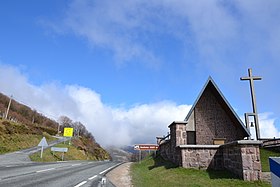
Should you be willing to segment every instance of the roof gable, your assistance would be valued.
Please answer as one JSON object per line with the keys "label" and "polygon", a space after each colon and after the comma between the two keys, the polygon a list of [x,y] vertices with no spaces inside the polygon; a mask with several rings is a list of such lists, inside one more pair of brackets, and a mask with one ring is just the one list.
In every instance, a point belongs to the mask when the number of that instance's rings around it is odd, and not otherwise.
{"label": "roof gable", "polygon": [[184,120],[187,121],[188,121],[196,106],[201,97],[206,90],[207,89],[211,89],[211,90],[216,97],[219,102],[225,110],[228,115],[239,125],[243,128],[244,131],[249,137],[250,133],[244,125],[243,123],[231,106],[222,93],[210,75],[209,77],[202,89],[198,96],[189,112]]}

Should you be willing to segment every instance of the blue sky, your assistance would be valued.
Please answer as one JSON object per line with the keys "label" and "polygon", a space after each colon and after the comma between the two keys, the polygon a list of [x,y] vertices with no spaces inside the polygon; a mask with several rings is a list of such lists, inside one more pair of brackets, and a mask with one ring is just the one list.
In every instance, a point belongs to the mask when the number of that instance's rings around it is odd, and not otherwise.
{"label": "blue sky", "polygon": [[[156,136],[168,132],[167,125],[175,120],[183,120],[199,93],[208,77],[212,76],[218,86],[240,117],[246,112],[252,112],[248,82],[238,80],[242,76],[246,76],[248,67],[253,68],[253,74],[264,79],[255,83],[258,110],[262,121],[263,136],[279,136],[280,122],[279,92],[280,44],[280,1],[249,0],[245,1],[181,1],[177,0],[153,1],[140,0],[130,1],[59,0],[38,1],[34,0],[10,0],[0,2],[0,79],[0,91],[50,116],[56,119],[61,115],[67,115],[75,120],[79,120],[87,125],[102,144],[109,144],[109,140],[105,142],[102,128],[116,129],[106,135],[110,138],[117,130],[123,138],[118,144],[154,142]],[[134,139],[135,130],[139,132]]]}

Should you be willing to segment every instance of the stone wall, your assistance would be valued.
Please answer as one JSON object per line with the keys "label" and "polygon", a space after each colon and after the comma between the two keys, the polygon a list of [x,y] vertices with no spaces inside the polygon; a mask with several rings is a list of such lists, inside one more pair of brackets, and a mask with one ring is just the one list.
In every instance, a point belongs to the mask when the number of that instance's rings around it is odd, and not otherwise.
{"label": "stone wall", "polygon": [[171,161],[176,164],[185,168],[207,169],[220,170],[226,169],[234,174],[240,178],[249,181],[261,180],[261,165],[259,148],[261,141],[241,140],[222,145],[181,145],[172,150],[171,146],[171,142],[166,142],[160,146],[159,153],[164,159]]}
{"label": "stone wall", "polygon": [[171,152],[170,147],[171,143],[170,140],[169,140],[159,145],[159,147],[157,153],[159,153],[163,159],[172,161],[173,163],[172,159],[173,161],[173,159],[172,155],[175,154]]}
{"label": "stone wall", "polygon": [[231,113],[226,111],[225,103],[219,103],[217,97],[209,90],[211,89],[206,89],[200,98],[196,105],[194,109],[195,120],[196,134],[196,144],[201,145],[209,145],[213,144],[213,139],[218,138],[225,138],[225,143],[228,143],[237,140],[243,139],[246,135],[240,125],[227,114]]}
{"label": "stone wall", "polygon": [[170,126],[170,139],[159,145],[159,154],[165,159],[171,161],[177,165],[187,168],[208,169],[220,170],[225,169],[233,173],[237,176],[245,180],[252,181],[261,179],[261,167],[259,147],[262,142],[261,141],[243,140],[235,141],[222,145],[186,145],[186,126],[185,122],[173,122]]}
{"label": "stone wall", "polygon": [[181,158],[182,158],[180,167],[181,166],[185,168],[208,169],[215,169],[215,170],[219,169],[223,169],[223,164],[222,153],[219,148],[219,145],[181,145],[179,147],[181,151]]}
{"label": "stone wall", "polygon": [[250,181],[260,180],[262,171],[260,157],[260,153],[259,148],[262,142],[261,141],[243,140],[239,140],[241,141],[236,141],[228,144],[222,145],[221,148],[223,152],[223,156],[224,168],[232,172],[242,179]]}
{"label": "stone wall", "polygon": [[181,155],[179,152],[180,151],[178,148],[179,145],[183,145],[186,144],[186,122],[184,121],[178,122],[174,121],[170,126],[169,124],[170,132],[170,137],[173,137],[171,138],[170,139],[170,146],[171,158],[170,160],[174,163],[178,165],[180,165]]}

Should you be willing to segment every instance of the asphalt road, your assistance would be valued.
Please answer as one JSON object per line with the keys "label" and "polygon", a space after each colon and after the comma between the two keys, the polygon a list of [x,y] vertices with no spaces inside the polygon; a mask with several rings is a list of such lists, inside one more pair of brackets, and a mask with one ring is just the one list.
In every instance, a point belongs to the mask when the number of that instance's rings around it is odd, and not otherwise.
{"label": "asphalt road", "polygon": [[104,176],[109,170],[118,165],[119,164],[114,162],[108,161],[74,161],[70,162],[43,163],[28,163],[5,165],[0,166],[0,186],[25,187],[37,187],[35,186],[42,187],[86,187],[91,186],[98,187],[104,186],[108,187],[113,186]]}
{"label": "asphalt road", "polygon": [[[30,148],[11,153],[0,155],[0,187],[45,187],[90,187],[88,186],[97,187],[115,187],[104,177],[107,172],[119,164],[117,162],[105,161],[70,161],[64,162],[42,163],[35,163],[30,160],[29,155],[42,149],[39,146]],[[64,141],[61,137],[57,140],[49,143],[49,147],[61,142]],[[46,149],[47,147],[43,148]]]}

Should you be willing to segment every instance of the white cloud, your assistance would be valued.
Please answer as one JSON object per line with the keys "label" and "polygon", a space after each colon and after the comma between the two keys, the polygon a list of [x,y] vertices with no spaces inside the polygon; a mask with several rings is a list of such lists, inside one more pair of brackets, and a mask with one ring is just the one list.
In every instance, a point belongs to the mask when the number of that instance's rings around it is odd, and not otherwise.
{"label": "white cloud", "polygon": [[[44,22],[57,30],[59,34],[72,32],[79,36],[86,38],[92,46],[96,46],[100,48],[109,49],[120,63],[137,60],[154,67],[160,66],[164,60],[161,50],[166,47],[161,45],[157,38],[167,38],[187,46],[186,50],[193,49],[198,56],[196,63],[204,66],[206,64],[212,71],[227,74],[232,73],[236,68],[236,63],[248,64],[259,64],[269,57],[273,58],[270,63],[279,66],[275,61],[280,58],[280,28],[278,21],[280,16],[279,5],[279,1],[264,1],[256,0],[225,2],[216,0],[206,1],[196,1],[166,0],[162,1],[144,0],[131,0],[117,1],[105,0],[101,1],[89,0],[81,1],[77,0],[73,0],[68,5],[62,20],[57,20],[52,23],[46,21]],[[235,62],[236,55],[242,56],[239,62]],[[182,50],[186,53],[191,52]]]}
{"label": "white cloud", "polygon": [[[260,113],[259,115],[260,137],[263,138],[278,138],[280,137],[280,133],[279,129],[276,128],[276,126],[275,122],[276,118],[270,117],[273,116],[273,113],[267,112],[265,113]],[[251,138],[256,139],[256,135],[255,126],[251,127],[250,126]],[[241,118],[244,120],[244,117]],[[250,119],[253,120],[253,119],[254,118]]]}
{"label": "white cloud", "polygon": [[271,118],[272,114],[273,113],[262,113],[258,115],[260,116],[259,117],[260,129],[261,138],[274,138],[274,137],[278,138],[280,137],[280,133],[278,129],[276,128],[275,123],[276,118]]}
{"label": "white cloud", "polygon": [[155,53],[158,46],[153,46],[154,38],[161,36],[176,38],[183,43],[191,42],[198,46],[200,52],[204,55],[208,55],[220,51],[225,47],[225,43],[237,36],[238,21],[225,9],[219,1],[176,1],[147,1],[143,0],[139,1],[121,1],[123,2],[105,0],[103,1],[95,1],[89,0],[83,1],[73,0],[69,5],[62,24],[66,30],[70,30],[79,36],[82,36],[88,39],[90,43],[96,46],[111,49],[115,55],[123,61],[129,60],[134,57],[144,57],[145,60],[155,62],[159,60]]}
{"label": "white cloud", "polygon": [[[135,57],[140,57],[146,61],[149,66],[157,66],[159,62],[158,58],[144,46],[143,42],[140,42],[139,37],[141,31],[147,32],[143,27],[145,21],[146,13],[149,13],[144,9],[139,8],[139,6],[143,8],[147,5],[139,1],[128,1],[124,2],[110,1],[93,1],[89,0],[83,1],[78,1],[74,0],[69,5],[63,21],[64,28],[58,30],[64,29],[73,31],[76,35],[84,37],[94,46],[109,49],[113,52],[117,60],[120,62],[128,61]],[[58,28],[57,24],[54,28]],[[149,42],[149,39],[145,40]]]}
{"label": "white cloud", "polygon": [[54,83],[38,86],[32,85],[24,75],[17,69],[11,66],[5,66],[0,64],[0,91],[7,95],[13,95],[15,99],[55,119],[62,115],[66,115],[75,121],[80,121],[92,132],[98,142],[103,145],[130,145],[136,143],[155,143],[155,137],[159,135],[166,135],[168,130],[167,126],[174,120],[183,120],[185,116],[190,108],[188,105],[177,105],[173,102],[167,101],[149,104],[140,104],[127,109],[123,108],[114,108],[103,103],[99,94],[90,89],[75,85],[62,86]]}
{"label": "white cloud", "polygon": [[[9,95],[13,95],[15,99],[37,110],[54,119],[58,119],[58,116],[65,115],[76,121],[81,121],[93,134],[98,142],[104,145],[129,145],[137,143],[155,143],[155,137],[165,135],[169,129],[167,127],[172,121],[183,120],[191,106],[189,105],[177,105],[170,101],[165,101],[148,104],[139,104],[129,108],[117,107],[112,107],[103,103],[101,99],[101,95],[88,88],[75,85],[62,86],[54,83],[47,84],[39,86],[35,86],[30,83],[26,75],[22,74],[20,70],[14,67],[0,64],[0,92]],[[261,113],[259,116],[261,137],[265,138],[280,137],[280,133],[275,124],[276,119],[271,117],[272,113]],[[250,133],[255,134],[252,127]]]}

